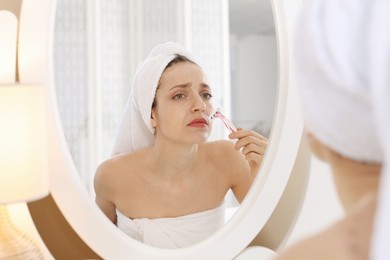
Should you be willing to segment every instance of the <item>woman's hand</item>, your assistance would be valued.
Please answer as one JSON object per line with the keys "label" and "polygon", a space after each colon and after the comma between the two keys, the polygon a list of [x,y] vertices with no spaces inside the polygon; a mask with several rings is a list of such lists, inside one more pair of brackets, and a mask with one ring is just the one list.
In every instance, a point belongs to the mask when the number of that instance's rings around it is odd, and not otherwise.
{"label": "woman's hand", "polygon": [[235,149],[238,150],[242,149],[242,154],[244,155],[250,166],[251,170],[257,172],[261,165],[264,155],[266,149],[268,144],[268,139],[256,132],[251,130],[247,130],[242,128],[238,128],[237,130],[229,135],[229,139],[238,139],[235,146]]}

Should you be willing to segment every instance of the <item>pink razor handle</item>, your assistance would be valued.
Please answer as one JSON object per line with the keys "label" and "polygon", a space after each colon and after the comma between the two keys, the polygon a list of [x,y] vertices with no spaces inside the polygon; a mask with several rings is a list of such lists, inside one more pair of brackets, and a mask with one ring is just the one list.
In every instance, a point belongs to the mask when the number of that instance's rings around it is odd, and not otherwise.
{"label": "pink razor handle", "polygon": [[234,132],[238,130],[237,129],[230,120],[223,115],[218,109],[214,114],[210,116],[211,119],[218,118],[220,119],[230,132]]}

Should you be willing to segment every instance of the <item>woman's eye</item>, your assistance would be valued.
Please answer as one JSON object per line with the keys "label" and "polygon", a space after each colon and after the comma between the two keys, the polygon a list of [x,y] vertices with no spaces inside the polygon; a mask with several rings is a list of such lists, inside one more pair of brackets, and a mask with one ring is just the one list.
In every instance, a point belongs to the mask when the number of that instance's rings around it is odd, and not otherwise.
{"label": "woman's eye", "polygon": [[175,95],[174,94],[173,99],[175,99],[176,100],[185,98],[185,95],[180,93],[179,93]]}
{"label": "woman's eye", "polygon": [[212,95],[210,93],[206,92],[204,93],[202,93],[201,96],[206,99],[211,99],[212,97]]}

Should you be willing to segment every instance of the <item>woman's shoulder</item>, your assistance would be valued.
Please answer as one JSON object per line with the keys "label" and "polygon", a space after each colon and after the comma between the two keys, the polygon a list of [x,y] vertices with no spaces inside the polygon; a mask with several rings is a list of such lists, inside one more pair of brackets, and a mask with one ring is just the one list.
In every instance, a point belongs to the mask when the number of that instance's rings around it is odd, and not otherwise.
{"label": "woman's shoulder", "polygon": [[309,259],[368,259],[370,247],[370,239],[372,235],[372,229],[375,217],[377,198],[377,194],[367,194],[347,212],[345,216],[327,228],[291,246],[279,254],[279,256],[274,260]]}
{"label": "woman's shoulder", "polygon": [[228,167],[231,167],[235,165],[241,165],[244,158],[243,157],[240,151],[235,148],[235,142],[233,142],[229,140],[215,140],[217,141],[213,141],[206,143],[206,152],[208,157],[213,159],[214,162],[219,162]]}
{"label": "woman's shoulder", "polygon": [[118,173],[118,168],[120,168],[120,164],[122,163],[122,156],[116,156],[108,159],[99,164],[99,165],[96,170],[96,172],[94,177],[95,189],[96,187],[97,186],[102,187],[106,187],[111,186],[112,182],[116,180],[116,176]]}
{"label": "woman's shoulder", "polygon": [[117,172],[114,170],[120,168],[122,164],[124,164],[130,157],[131,159],[131,155],[127,154],[121,154],[110,158],[106,160],[101,163],[100,164],[97,169],[96,174],[101,174],[106,175],[112,172]]}
{"label": "woman's shoulder", "polygon": [[100,181],[106,183],[110,183],[116,180],[120,180],[122,176],[126,173],[126,175],[130,175],[132,171],[129,171],[129,169],[135,169],[140,162],[140,158],[143,158],[139,154],[140,152],[136,151],[138,152],[134,152],[117,155],[106,160],[101,163],[97,168],[95,176],[95,180]]}
{"label": "woman's shoulder", "polygon": [[207,143],[209,152],[216,154],[218,156],[222,156],[220,155],[231,157],[238,159],[242,159],[242,155],[240,150],[236,149],[236,142],[229,140],[215,140],[217,141],[212,141]]}
{"label": "woman's shoulder", "polygon": [[235,151],[235,146],[234,142],[227,140],[214,140],[216,141],[212,141],[205,143],[205,145],[206,149],[213,152],[215,151],[220,152],[222,151],[227,152],[231,152]]}

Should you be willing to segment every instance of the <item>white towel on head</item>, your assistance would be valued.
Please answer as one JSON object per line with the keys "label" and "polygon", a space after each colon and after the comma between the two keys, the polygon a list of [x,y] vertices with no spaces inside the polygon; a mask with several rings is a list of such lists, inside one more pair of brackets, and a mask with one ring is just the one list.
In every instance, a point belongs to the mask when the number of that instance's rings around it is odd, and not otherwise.
{"label": "white towel on head", "polygon": [[390,1],[376,0],[365,1],[361,0],[311,0],[306,3],[297,26],[297,30],[295,52],[297,81],[301,97],[305,120],[307,127],[319,140],[344,156],[358,161],[371,162],[382,162],[383,166],[380,183],[380,193],[371,250],[371,259],[377,260],[390,259],[390,250],[388,246],[390,239],[390,111],[390,32],[388,28],[390,22]]}
{"label": "white towel on head", "polygon": [[296,36],[296,45],[297,77],[302,103],[306,128],[318,139],[342,155],[355,160],[369,162],[382,162],[382,150],[376,131],[370,126],[374,125],[370,87],[367,83],[367,71],[366,46],[364,34],[365,13],[371,3],[364,1],[347,0],[343,1],[320,1],[312,0],[308,4],[298,25],[299,30]]}
{"label": "white towel on head", "polygon": [[130,152],[136,150],[152,145],[154,138],[154,130],[151,124],[151,107],[153,102],[160,77],[168,63],[174,59],[177,54],[183,55],[192,61],[197,63],[189,51],[185,49],[182,45],[172,42],[168,42],[156,46],[146,58],[143,62],[138,65],[134,78],[128,101],[127,102],[118,128],[117,128],[112,155]]}

